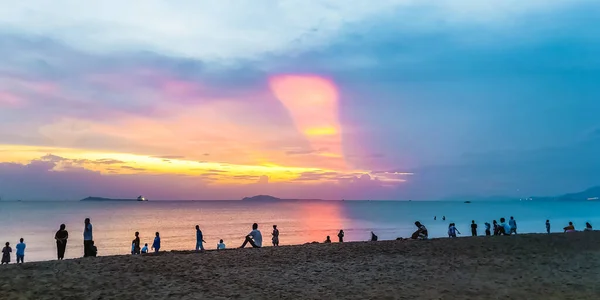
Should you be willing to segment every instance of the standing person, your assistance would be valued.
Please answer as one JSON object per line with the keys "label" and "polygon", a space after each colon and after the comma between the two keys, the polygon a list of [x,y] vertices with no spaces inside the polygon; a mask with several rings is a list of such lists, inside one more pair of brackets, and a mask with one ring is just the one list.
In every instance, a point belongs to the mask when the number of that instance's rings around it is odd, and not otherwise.
{"label": "standing person", "polygon": [[133,241],[132,240],[133,250],[133,254],[140,254],[141,251],[140,244],[139,232],[135,232],[135,237]]}
{"label": "standing person", "polygon": [[272,240],[273,246],[279,246],[279,230],[277,229],[277,225],[273,225]]}
{"label": "standing person", "polygon": [[245,240],[240,248],[243,248],[248,244],[246,243],[250,243],[253,248],[261,248],[262,246],[262,235],[260,231],[258,229],[258,225],[259,224],[255,223],[252,226],[252,230],[245,238]]}
{"label": "standing person", "polygon": [[199,225],[196,225],[196,241],[197,239],[196,246],[196,251],[200,250],[203,251],[204,251],[203,243],[205,242],[203,239],[203,234],[201,230],[200,229]]}
{"label": "standing person", "polygon": [[11,255],[12,249],[9,242],[7,242],[6,241],[5,246],[2,250],[2,259],[0,263],[1,264],[9,264],[10,262]]}
{"label": "standing person", "polygon": [[20,264],[24,263],[24,257],[26,245],[23,238],[20,238],[20,243],[19,243],[15,246],[16,250],[16,254],[17,264],[22,263]]}
{"label": "standing person", "polygon": [[344,231],[342,230],[340,230],[338,234],[338,238],[340,243],[343,243],[344,239]]}
{"label": "standing person", "polygon": [[500,231],[499,226],[496,220],[493,220],[493,228],[494,236],[500,235],[499,234]]}
{"label": "standing person", "polygon": [[61,223],[60,228],[57,232],[56,231],[55,237],[57,248],[57,254],[58,260],[63,260],[64,258],[65,253],[67,244],[68,236],[68,231],[66,231],[66,225]]}
{"label": "standing person", "polygon": [[472,220],[471,228],[472,236],[477,236],[477,227],[478,227],[474,220]]}
{"label": "standing person", "polygon": [[160,248],[161,248],[161,240],[159,234],[159,232],[157,232],[156,231],[154,240],[153,242],[152,249],[154,249],[155,253],[158,253]]}
{"label": "standing person", "polygon": [[455,226],[455,223],[451,223],[449,224],[448,233],[449,237],[454,238],[458,237],[457,236],[457,232],[459,234],[461,234]]}
{"label": "standing person", "polygon": [[545,223],[546,231],[549,235],[550,234],[551,226],[549,219],[548,221],[547,219]]}
{"label": "standing person", "polygon": [[84,240],[84,257],[92,256],[91,255],[91,250],[93,238],[92,229],[92,225],[89,218],[84,219],[84,230],[83,234]]}
{"label": "standing person", "polygon": [[517,225],[516,221],[513,216],[511,216],[509,222],[510,230],[510,234],[517,234]]}
{"label": "standing person", "polygon": [[491,235],[490,228],[490,224],[489,222],[485,222],[485,232],[486,236],[490,236]]}

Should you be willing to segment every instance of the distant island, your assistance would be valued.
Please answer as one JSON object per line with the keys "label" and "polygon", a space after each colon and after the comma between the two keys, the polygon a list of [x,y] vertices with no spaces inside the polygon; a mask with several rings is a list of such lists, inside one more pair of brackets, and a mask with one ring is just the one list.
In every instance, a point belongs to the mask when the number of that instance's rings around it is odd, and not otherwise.
{"label": "distant island", "polygon": [[321,199],[283,199],[268,195],[258,195],[250,197],[245,197],[241,200],[243,201],[264,202],[271,202],[292,201],[324,201]]}
{"label": "distant island", "polygon": [[147,201],[149,200],[143,197],[144,196],[139,196],[138,198],[134,199],[115,199],[111,198],[95,197],[91,197],[92,196],[79,200],[82,201]]}
{"label": "distant island", "polygon": [[581,192],[574,193],[570,193],[558,196],[552,197],[530,197],[529,200],[540,200],[575,201],[600,201],[600,186],[595,186],[597,187],[592,187]]}

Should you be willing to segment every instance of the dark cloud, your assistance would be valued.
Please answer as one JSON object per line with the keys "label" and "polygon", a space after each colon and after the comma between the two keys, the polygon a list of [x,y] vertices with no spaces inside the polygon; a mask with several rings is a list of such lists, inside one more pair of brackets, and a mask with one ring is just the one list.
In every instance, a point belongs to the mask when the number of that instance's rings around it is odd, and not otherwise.
{"label": "dark cloud", "polygon": [[131,170],[140,171],[144,171],[147,169],[135,167],[129,166],[122,166],[119,168],[124,169]]}

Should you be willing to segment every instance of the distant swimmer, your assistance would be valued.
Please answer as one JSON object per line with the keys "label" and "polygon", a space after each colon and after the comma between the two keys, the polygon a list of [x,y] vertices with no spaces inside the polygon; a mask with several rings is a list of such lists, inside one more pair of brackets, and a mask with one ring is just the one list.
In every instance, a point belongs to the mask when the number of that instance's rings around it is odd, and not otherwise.
{"label": "distant swimmer", "polygon": [[342,230],[340,230],[338,234],[338,238],[340,243],[343,243],[344,241],[344,231]]}
{"label": "distant swimmer", "polygon": [[434,216],[434,220],[437,220],[437,216]]}
{"label": "distant swimmer", "polygon": [[546,228],[546,231],[549,235],[551,231],[551,225],[549,220],[546,220],[545,224]]}
{"label": "distant swimmer", "polygon": [[446,219],[446,217],[444,215],[442,219],[444,222]]}
{"label": "distant swimmer", "polygon": [[592,225],[588,222],[586,222],[586,229],[585,227],[584,231],[593,231]]}
{"label": "distant swimmer", "polygon": [[327,236],[325,241],[323,242],[326,243],[331,243],[331,241],[330,236]]}
{"label": "distant swimmer", "polygon": [[572,222],[569,222],[569,225],[563,228],[565,233],[570,232],[575,232],[575,228]]}
{"label": "distant swimmer", "polygon": [[510,234],[517,234],[517,224],[515,219],[511,215],[509,222],[510,230]]}
{"label": "distant swimmer", "polygon": [[428,237],[428,231],[426,227],[418,221],[414,223],[418,230],[413,233],[411,238],[414,239],[427,239]]}

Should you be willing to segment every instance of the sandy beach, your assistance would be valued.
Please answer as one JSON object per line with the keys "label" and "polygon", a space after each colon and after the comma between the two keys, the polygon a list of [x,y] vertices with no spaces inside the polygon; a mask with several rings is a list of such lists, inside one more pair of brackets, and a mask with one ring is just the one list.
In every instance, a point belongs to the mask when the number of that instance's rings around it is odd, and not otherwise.
{"label": "sandy beach", "polygon": [[576,299],[600,299],[600,232],[579,232],[570,234],[528,235],[447,239],[437,239],[426,241],[391,241],[300,245],[274,248],[209,251],[203,253],[185,252],[166,252],[158,255],[136,256],[113,256],[60,261],[36,262],[17,265],[0,266],[0,299],[244,299]]}

